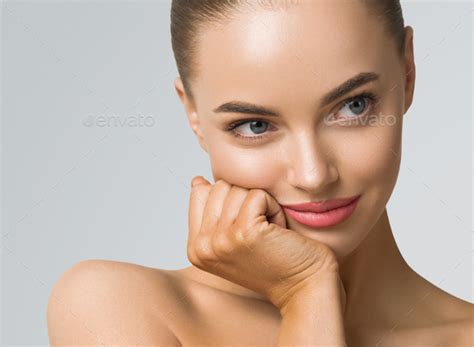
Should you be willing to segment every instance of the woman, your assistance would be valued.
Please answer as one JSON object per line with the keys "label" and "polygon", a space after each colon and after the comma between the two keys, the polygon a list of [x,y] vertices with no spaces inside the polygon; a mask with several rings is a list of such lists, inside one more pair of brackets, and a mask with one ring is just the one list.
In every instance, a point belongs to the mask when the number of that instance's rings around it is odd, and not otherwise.
{"label": "woman", "polygon": [[403,117],[413,101],[415,77],[412,28],[404,25],[399,0],[240,1],[230,0],[172,1],[172,44],[180,76],[174,84],[200,146],[209,154],[215,185],[200,176],[193,179],[189,205],[189,233],[187,253],[192,266],[172,271],[98,259],[81,262],[65,273],[53,290],[48,308],[49,336],[52,344],[128,344],[224,346],[324,345],[339,346],[467,346],[472,344],[472,305],[441,290],[413,271],[400,254],[392,233],[386,207],[399,174]]}

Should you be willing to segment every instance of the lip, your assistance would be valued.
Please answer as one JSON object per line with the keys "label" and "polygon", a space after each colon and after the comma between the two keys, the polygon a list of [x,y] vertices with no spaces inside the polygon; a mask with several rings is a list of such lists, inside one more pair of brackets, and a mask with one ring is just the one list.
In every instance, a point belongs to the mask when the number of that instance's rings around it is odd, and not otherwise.
{"label": "lip", "polygon": [[298,222],[305,225],[315,228],[320,228],[327,227],[341,223],[350,217],[355,209],[359,200],[360,195],[354,197],[328,200],[317,202],[313,202],[291,205],[282,205],[284,212]]}

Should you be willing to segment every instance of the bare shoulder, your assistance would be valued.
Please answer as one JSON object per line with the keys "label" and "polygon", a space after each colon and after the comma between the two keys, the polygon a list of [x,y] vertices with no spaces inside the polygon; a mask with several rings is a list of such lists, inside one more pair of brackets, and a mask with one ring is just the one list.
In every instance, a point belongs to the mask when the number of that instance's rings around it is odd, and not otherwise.
{"label": "bare shoulder", "polygon": [[67,344],[72,345],[85,344],[89,345],[108,344],[155,344],[171,346],[180,346],[180,342],[166,323],[166,312],[173,310],[180,295],[180,288],[166,271],[134,264],[117,261],[92,259],[79,262],[63,273],[51,290],[47,310],[48,333],[51,345]]}
{"label": "bare shoulder", "polygon": [[430,326],[426,331],[427,335],[430,335],[434,341],[438,341],[441,345],[458,346],[473,346],[474,322],[474,305],[471,303],[453,295],[445,291],[438,287],[434,286],[432,293],[427,301],[427,306],[429,306],[429,311],[427,316],[431,322]]}
{"label": "bare shoulder", "polygon": [[381,334],[384,338],[384,345],[391,346],[414,345],[445,346],[461,347],[466,346],[473,346],[474,321],[473,316],[473,304],[446,291],[416,273],[418,281],[413,287],[413,294],[408,302],[409,304],[400,311],[403,315],[397,316],[396,320],[392,322],[389,331],[385,331]]}
{"label": "bare shoulder", "polygon": [[453,320],[446,323],[446,327],[450,330],[450,335],[452,336],[453,346],[474,346],[474,305],[471,303],[455,297],[459,310],[459,317]]}
{"label": "bare shoulder", "polygon": [[456,323],[455,334],[456,346],[474,346],[474,319],[472,316],[472,303],[471,306],[471,316]]}
{"label": "bare shoulder", "polygon": [[471,312],[470,316],[466,316],[458,319],[446,320],[438,325],[434,325],[430,330],[430,334],[434,340],[438,341],[440,346],[449,346],[464,347],[462,346],[470,347],[474,345],[474,320],[472,316],[472,304],[467,304],[471,306],[470,311]]}

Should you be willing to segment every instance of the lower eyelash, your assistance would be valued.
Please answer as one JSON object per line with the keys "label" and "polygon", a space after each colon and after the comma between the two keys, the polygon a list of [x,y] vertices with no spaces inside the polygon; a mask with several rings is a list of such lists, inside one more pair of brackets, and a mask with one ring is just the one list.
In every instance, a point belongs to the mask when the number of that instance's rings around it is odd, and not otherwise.
{"label": "lower eyelash", "polygon": [[347,100],[343,102],[344,106],[350,103],[355,100],[360,99],[368,99],[370,100],[370,104],[365,111],[361,114],[355,117],[349,118],[343,118],[339,120],[334,121],[338,123],[348,122],[361,118],[367,117],[367,113],[371,112],[377,106],[379,102],[378,96],[377,95],[370,92],[366,92],[358,95]]}
{"label": "lower eyelash", "polygon": [[230,124],[226,130],[230,132],[234,137],[241,139],[245,141],[253,142],[258,141],[265,139],[268,135],[268,132],[263,135],[251,136],[244,136],[234,130],[241,125],[252,122],[259,121],[266,123],[268,123],[268,122],[261,119],[255,119],[253,120],[248,120],[241,122],[234,123]]}

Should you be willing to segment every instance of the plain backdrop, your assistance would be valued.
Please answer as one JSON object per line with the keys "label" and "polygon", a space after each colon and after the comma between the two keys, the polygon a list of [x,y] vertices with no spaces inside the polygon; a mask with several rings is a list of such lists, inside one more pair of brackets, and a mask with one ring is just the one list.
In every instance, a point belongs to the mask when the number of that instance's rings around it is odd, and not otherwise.
{"label": "plain backdrop", "polygon": [[[1,14],[2,164],[2,339],[2,345],[47,345],[46,307],[51,288],[65,270],[84,259],[109,259],[174,270],[190,265],[186,257],[187,215],[190,179],[197,174],[213,179],[207,155],[199,146],[172,85],[177,73],[171,47],[169,24],[170,1],[3,1]],[[417,272],[449,293],[472,302],[472,20],[472,2],[452,2],[402,1],[405,21],[414,28],[417,77],[414,101],[404,120],[402,161],[398,181],[388,205],[389,218],[398,244],[404,257]]]}

